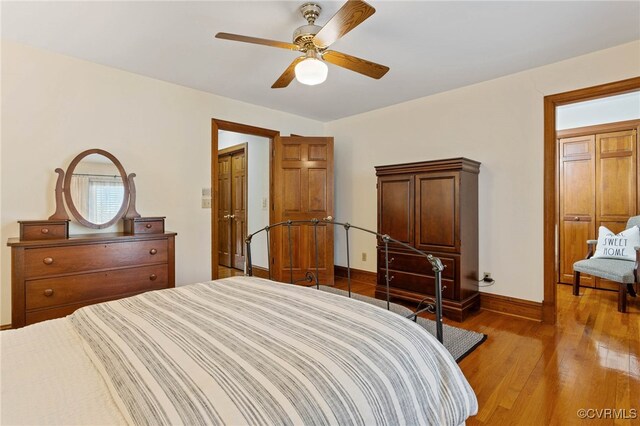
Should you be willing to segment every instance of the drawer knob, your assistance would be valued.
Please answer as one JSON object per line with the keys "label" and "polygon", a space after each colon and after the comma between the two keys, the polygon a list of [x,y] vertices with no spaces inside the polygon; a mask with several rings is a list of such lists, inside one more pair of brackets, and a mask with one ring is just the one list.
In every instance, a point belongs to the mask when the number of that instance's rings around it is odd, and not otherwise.
{"label": "drawer knob", "polygon": [[53,289],[47,289],[45,290],[44,291],[44,296],[48,297],[52,296],[54,292]]}
{"label": "drawer knob", "polygon": [[53,259],[52,257],[47,257],[43,259],[43,263],[47,265],[48,265],[52,264],[54,260]]}
{"label": "drawer knob", "polygon": [[147,229],[150,229],[152,226],[152,224],[149,224],[149,223],[145,225]]}
{"label": "drawer knob", "polygon": [[151,274],[149,277],[149,278],[151,281],[155,281],[157,279],[157,275],[155,274]]}
{"label": "drawer knob", "polygon": [[152,255],[155,255],[157,253],[157,249],[153,248],[148,252]]}
{"label": "drawer knob", "polygon": [[580,221],[580,217],[576,217],[578,216],[574,217],[574,221]]}
{"label": "drawer knob", "polygon": [[49,229],[47,228],[42,228],[41,231],[41,233],[46,234],[50,233],[49,232]]}

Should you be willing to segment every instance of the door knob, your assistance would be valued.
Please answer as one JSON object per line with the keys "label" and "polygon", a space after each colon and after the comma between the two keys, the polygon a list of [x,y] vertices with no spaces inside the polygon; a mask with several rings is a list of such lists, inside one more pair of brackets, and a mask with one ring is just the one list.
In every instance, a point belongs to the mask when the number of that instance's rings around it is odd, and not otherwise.
{"label": "door knob", "polygon": [[227,219],[231,216],[229,215],[224,215],[223,218],[225,219]]}
{"label": "door knob", "polygon": [[324,218],[323,217],[323,221],[333,221],[333,217],[330,215]]}
{"label": "door knob", "polygon": [[229,218],[234,219],[235,217],[235,215],[228,215]]}

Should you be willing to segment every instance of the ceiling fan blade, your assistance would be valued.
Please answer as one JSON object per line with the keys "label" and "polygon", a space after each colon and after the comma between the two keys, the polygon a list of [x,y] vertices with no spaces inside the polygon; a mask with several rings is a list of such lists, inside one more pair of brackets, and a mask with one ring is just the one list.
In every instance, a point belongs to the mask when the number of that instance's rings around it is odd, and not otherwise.
{"label": "ceiling fan blade", "polygon": [[274,88],[284,88],[288,86],[295,77],[295,66],[306,57],[302,56],[297,58],[292,62],[278,79],[271,87]]}
{"label": "ceiling fan blade", "polygon": [[324,26],[313,38],[313,42],[315,46],[321,49],[325,49],[340,38],[353,29],[376,12],[374,8],[362,0],[348,0],[342,7]]}
{"label": "ceiling fan blade", "polygon": [[259,38],[240,35],[220,32],[215,35],[216,38],[249,43],[255,44],[259,44],[274,47],[297,51],[299,50],[299,46],[295,44]]}
{"label": "ceiling fan blade", "polygon": [[379,79],[385,75],[389,71],[389,67],[388,67],[346,54],[335,51],[325,51],[322,56],[325,61],[344,68],[354,71],[372,78]]}

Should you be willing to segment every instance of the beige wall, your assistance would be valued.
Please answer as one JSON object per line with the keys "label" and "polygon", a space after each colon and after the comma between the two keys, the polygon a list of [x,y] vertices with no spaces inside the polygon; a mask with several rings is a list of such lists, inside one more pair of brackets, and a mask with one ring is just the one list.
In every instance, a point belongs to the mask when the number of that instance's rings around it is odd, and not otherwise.
{"label": "beige wall", "polygon": [[[484,289],[488,292],[535,301],[543,300],[543,96],[624,79],[640,75],[640,42],[635,42],[539,68],[328,123],[324,132],[335,137],[336,217],[370,228],[376,228],[376,182],[374,166],[442,158],[467,157],[481,162],[479,219],[480,255],[480,272],[491,272],[496,281],[495,285]],[[375,240],[353,234],[352,247],[354,268],[375,271]],[[340,243],[342,233],[337,233],[336,264],[344,264],[344,252]],[[367,252],[368,262],[361,262],[360,252]]]}
{"label": "beige wall", "polygon": [[183,284],[210,279],[210,210],[201,208],[201,189],[210,186],[210,146],[212,117],[279,130],[285,134],[292,133],[312,135],[323,134],[323,125],[319,122],[237,101],[107,67],[9,42],[2,41],[2,98],[0,222],[1,260],[0,323],[10,323],[10,249],[5,246],[6,238],[18,236],[19,230],[17,220],[44,219],[54,212],[55,167],[66,168],[76,154],[90,148],[103,148],[119,159],[128,173],[135,172],[138,195],[138,211],[145,215],[167,216],[166,228],[179,233],[176,242],[176,284]]}

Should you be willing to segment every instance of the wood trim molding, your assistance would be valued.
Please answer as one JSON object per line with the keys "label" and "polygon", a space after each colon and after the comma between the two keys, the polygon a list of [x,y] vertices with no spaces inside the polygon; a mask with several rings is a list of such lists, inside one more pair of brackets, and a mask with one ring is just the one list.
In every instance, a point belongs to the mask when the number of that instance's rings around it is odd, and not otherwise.
{"label": "wood trim molding", "polygon": [[583,136],[599,133],[607,133],[616,131],[620,131],[636,129],[640,126],[640,120],[628,120],[626,121],[616,122],[582,127],[557,131],[557,138],[563,138]]}
{"label": "wood trim molding", "polygon": [[[211,271],[212,279],[218,279],[218,251],[217,247],[218,223],[218,207],[219,201],[218,178],[218,150],[219,130],[229,131],[239,133],[269,138],[269,152],[273,152],[273,139],[281,134],[279,131],[238,123],[212,118],[211,125],[211,185],[212,195],[211,218],[211,240],[212,258]],[[270,182],[269,187],[270,199],[273,195],[271,165],[272,157],[270,155],[269,178]],[[272,209],[269,209],[269,223],[273,223]]]}
{"label": "wood trim molding", "polygon": [[12,324],[11,323],[9,324],[0,325],[0,331],[7,330],[12,328]]}
{"label": "wood trim molding", "polygon": [[269,272],[267,268],[265,268],[257,266],[253,266],[252,268],[253,276],[259,277],[260,278],[269,279]]}
{"label": "wood trim molding", "polygon": [[[351,268],[351,279],[357,281],[363,282],[369,284],[376,285],[377,281],[377,273],[368,271]],[[343,266],[334,265],[334,275],[343,278],[347,278],[347,268]]]}
{"label": "wood trim molding", "polygon": [[557,196],[558,190],[557,175],[556,110],[557,106],[640,90],[640,76],[629,79],[586,88],[547,96],[544,97],[544,150],[543,195],[544,199],[543,216],[543,238],[544,298],[542,307],[544,323],[554,324],[556,320],[556,284],[557,280],[556,241],[555,229],[557,224]]}
{"label": "wood trim molding", "polygon": [[509,297],[488,293],[480,293],[480,308],[486,310],[514,316],[536,321],[542,321],[543,317],[543,304],[539,302],[535,302],[516,298]]}

